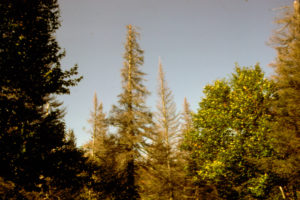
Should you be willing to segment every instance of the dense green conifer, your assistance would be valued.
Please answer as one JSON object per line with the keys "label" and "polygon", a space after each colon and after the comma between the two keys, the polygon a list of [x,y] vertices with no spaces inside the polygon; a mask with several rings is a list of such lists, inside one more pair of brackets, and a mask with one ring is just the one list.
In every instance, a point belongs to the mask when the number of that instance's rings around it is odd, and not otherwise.
{"label": "dense green conifer", "polygon": [[83,179],[79,176],[85,161],[81,158],[82,153],[71,145],[69,141],[65,139],[66,132],[63,120],[63,111],[59,108],[60,104],[56,102],[54,95],[69,93],[69,87],[76,85],[81,78],[72,79],[73,75],[77,75],[77,67],[72,68],[68,71],[62,71],[60,61],[64,55],[57,43],[54,34],[60,25],[58,4],[56,0],[50,0],[44,1],[40,0],[34,1],[19,0],[13,1],[5,0],[0,2],[0,151],[1,155],[0,160],[0,175],[5,181],[14,183],[14,192],[21,196],[20,190],[43,192],[43,196],[57,195],[64,191],[61,199],[71,198],[71,193],[76,194],[80,189]]}

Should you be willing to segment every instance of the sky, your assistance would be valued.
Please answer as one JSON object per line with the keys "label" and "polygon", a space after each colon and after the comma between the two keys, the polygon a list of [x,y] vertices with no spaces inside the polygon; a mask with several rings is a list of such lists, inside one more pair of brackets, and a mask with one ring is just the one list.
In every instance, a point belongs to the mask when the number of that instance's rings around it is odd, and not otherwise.
{"label": "sky", "polygon": [[63,106],[66,110],[65,121],[68,129],[73,129],[77,138],[77,143],[79,147],[90,139],[88,119],[93,106],[93,97],[96,92],[98,99],[103,102],[104,110],[108,115],[112,105],[117,105],[118,97],[121,92],[121,81],[120,70],[123,66],[123,57],[126,34],[126,25],[131,24],[137,27],[140,34],[139,44],[144,51],[144,64],[141,70],[147,74],[145,85],[151,93],[147,98],[147,104],[151,110],[155,111],[157,102],[158,72],[158,59],[161,58],[168,86],[173,91],[174,99],[179,113],[182,109],[184,97],[186,97],[193,111],[197,110],[199,102],[203,96],[202,91],[205,85],[212,83],[214,80],[228,77],[234,72],[235,62],[242,66],[254,66],[258,61],[268,77],[272,74],[273,70],[269,65],[275,58],[277,52],[267,43],[274,30],[278,28],[274,22],[275,18],[279,16],[281,8],[286,5],[291,5],[294,0],[156,0],[58,0],[61,13],[61,27],[56,33],[56,38],[60,45],[66,52],[66,56],[61,62],[64,69],[68,69],[78,63],[80,73],[84,78],[77,86],[71,89],[71,94],[58,97],[63,102]]}

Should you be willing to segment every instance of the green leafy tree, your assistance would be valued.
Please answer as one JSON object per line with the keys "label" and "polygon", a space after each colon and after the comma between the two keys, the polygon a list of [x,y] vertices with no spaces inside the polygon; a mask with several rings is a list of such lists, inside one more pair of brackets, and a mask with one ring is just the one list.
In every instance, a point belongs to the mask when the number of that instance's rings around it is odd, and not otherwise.
{"label": "green leafy tree", "polygon": [[[71,78],[77,74],[77,66],[63,72],[60,65],[60,60],[64,55],[57,43],[54,36],[55,32],[60,25],[58,4],[56,0],[42,1],[43,0],[31,1],[20,0],[14,1],[3,0],[0,4],[0,126],[0,162],[1,170],[0,175],[4,180],[13,182],[15,191],[25,190],[30,191],[50,191],[50,187],[59,190],[71,191],[76,194],[75,190],[79,190],[83,180],[79,175],[85,162],[80,151],[70,146],[65,137],[65,125],[62,119],[63,111],[59,108],[60,104],[55,101],[54,95],[69,93],[69,87],[76,85],[81,78]],[[46,178],[51,181],[46,182]]]}
{"label": "green leafy tree", "polygon": [[192,158],[196,162],[196,167],[193,172],[200,183],[211,184],[216,187],[220,197],[227,199],[247,199],[252,198],[263,199],[268,196],[268,192],[272,187],[272,174],[264,173],[250,160],[271,156],[272,150],[266,136],[270,131],[270,121],[273,117],[270,113],[270,101],[274,92],[274,87],[271,81],[267,80],[257,64],[254,69],[246,68],[236,67],[236,71],[228,81],[224,80],[216,80],[213,85],[207,85],[204,90],[205,96],[199,104],[198,112],[193,117],[194,129],[189,135],[190,147],[192,150]]}
{"label": "green leafy tree", "polygon": [[275,123],[273,123],[273,130],[270,135],[277,154],[266,162],[265,168],[269,170],[271,168],[281,179],[278,185],[287,199],[296,199],[299,197],[300,173],[300,106],[300,10],[299,1],[294,0],[294,9],[288,8],[285,13],[277,22],[282,27],[275,33],[271,39],[277,52],[277,57],[273,65],[276,73],[274,77],[277,88],[276,99],[274,100],[272,110],[275,116]]}
{"label": "green leafy tree", "polygon": [[[195,161],[196,159],[192,146],[194,143],[189,135],[193,130],[193,126],[192,111],[190,110],[190,106],[185,96],[183,106],[183,110],[181,114],[181,118],[182,122],[180,128],[180,138],[178,148],[180,153],[179,153],[178,157],[181,161],[182,165],[182,174],[181,174],[183,181],[183,195],[185,199],[217,199],[217,195],[216,197],[214,189],[213,191],[209,185],[203,185],[206,187],[199,187],[199,182],[193,177],[197,175],[197,164]],[[207,190],[211,190],[213,194],[208,194],[208,192],[202,192]]]}
{"label": "green leafy tree", "polygon": [[138,162],[141,158],[141,154],[143,150],[143,146],[145,145],[145,139],[152,131],[152,115],[148,110],[145,104],[146,97],[149,93],[143,83],[145,73],[144,73],[139,69],[143,64],[144,59],[143,54],[143,50],[141,50],[137,41],[139,35],[134,26],[128,24],[127,29],[127,37],[125,45],[124,66],[121,71],[123,92],[119,96],[119,106],[113,106],[111,117],[112,124],[117,128],[117,132],[119,136],[119,145],[122,153],[120,154],[118,159],[120,164],[120,167],[123,168],[124,184],[127,187],[123,190],[124,195],[123,199],[139,199],[139,195],[137,183],[137,173],[139,165]]}

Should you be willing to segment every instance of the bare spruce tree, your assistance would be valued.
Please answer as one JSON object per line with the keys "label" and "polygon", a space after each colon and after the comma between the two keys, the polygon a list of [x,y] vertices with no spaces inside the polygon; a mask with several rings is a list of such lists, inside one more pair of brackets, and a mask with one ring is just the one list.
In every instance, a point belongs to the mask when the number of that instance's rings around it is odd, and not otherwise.
{"label": "bare spruce tree", "polygon": [[183,109],[182,115],[183,123],[181,127],[181,130],[184,135],[187,133],[191,131],[192,127],[192,116],[189,103],[188,102],[186,97],[184,98]]}
{"label": "bare spruce tree", "polygon": [[105,139],[108,128],[108,126],[105,114],[103,111],[103,106],[102,102],[98,102],[97,94],[95,92],[94,97],[93,104],[93,110],[91,111],[90,118],[88,121],[92,127],[91,133],[92,139],[91,143],[88,145],[92,159],[95,159],[95,155],[96,151],[103,151],[102,146],[103,148],[104,139]]}
{"label": "bare spruce tree", "polygon": [[156,128],[156,134],[153,135],[152,139],[152,143],[148,150],[148,164],[149,168],[148,170],[149,176],[151,181],[148,181],[146,185],[147,189],[147,193],[148,198],[157,199],[165,199],[167,200],[180,199],[178,191],[178,187],[180,184],[178,173],[177,144],[178,140],[179,122],[179,116],[176,110],[176,105],[173,99],[172,91],[168,87],[165,78],[165,76],[161,62],[159,60],[159,74],[158,79],[159,83],[158,92],[159,99],[157,105],[157,111],[155,120]]}
{"label": "bare spruce tree", "polygon": [[91,140],[86,144],[84,146],[85,150],[87,151],[86,156],[90,159],[93,164],[94,168],[90,170],[91,179],[89,183],[87,184],[84,192],[81,196],[90,200],[97,199],[99,198],[99,194],[102,194],[103,192],[96,189],[95,185],[99,185],[99,181],[103,186],[103,181],[100,181],[104,177],[100,177],[98,172],[100,167],[101,169],[104,164],[103,159],[105,156],[106,149],[105,146],[105,140],[107,136],[108,125],[105,113],[103,111],[103,106],[102,102],[98,102],[97,94],[95,92],[93,100],[93,108],[90,113],[90,117],[88,121],[91,126],[90,132],[91,136]]}
{"label": "bare spruce tree", "polygon": [[92,178],[86,188],[85,193],[82,194],[82,198],[85,198],[90,200],[99,199],[124,199],[123,190],[127,187],[126,183],[123,183],[123,173],[119,173],[119,163],[117,159],[119,154],[123,153],[120,148],[118,141],[118,137],[109,133],[108,126],[108,120],[103,110],[103,106],[102,102],[98,102],[97,94],[94,94],[94,105],[89,121],[91,125],[91,140],[84,146],[87,150],[87,155],[90,159],[92,161],[93,165],[90,171],[90,174]]}

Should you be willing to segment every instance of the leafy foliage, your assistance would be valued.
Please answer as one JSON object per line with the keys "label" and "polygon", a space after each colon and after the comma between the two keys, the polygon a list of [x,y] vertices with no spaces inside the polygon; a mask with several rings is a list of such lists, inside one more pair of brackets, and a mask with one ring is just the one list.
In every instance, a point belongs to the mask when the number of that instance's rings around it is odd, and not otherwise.
{"label": "leafy foliage", "polygon": [[[14,1],[4,0],[0,2],[0,183],[0,199],[114,199],[118,200],[147,199],[254,199],[298,199],[300,159],[299,155],[300,105],[300,10],[299,1],[294,0],[294,9],[290,9],[277,21],[283,27],[275,33],[272,39],[273,44],[278,54],[276,60],[273,64],[276,74],[273,81],[266,79],[258,64],[254,67],[236,67],[235,71],[229,79],[218,80],[204,88],[204,97],[199,104],[197,113],[192,114],[185,98],[183,116],[181,126],[171,90],[167,86],[161,62],[159,68],[159,101],[154,124],[151,114],[146,105],[146,98],[149,92],[143,83],[145,74],[140,69],[144,62],[143,52],[138,43],[139,34],[134,26],[128,24],[124,57],[124,65],[121,70],[122,82],[122,92],[119,96],[118,105],[113,107],[108,120],[103,110],[103,105],[94,96],[94,109],[91,113],[92,139],[85,147],[85,151],[76,148],[76,139],[73,131],[67,131],[63,120],[64,112],[55,96],[70,93],[70,87],[76,85],[83,77],[73,78],[78,74],[77,66],[65,71],[61,69],[60,60],[66,55],[59,46],[54,36],[55,32],[60,26],[58,0],[18,0]],[[109,125],[115,128],[117,134],[109,134]]]}
{"label": "leafy foliage", "polygon": [[266,139],[266,134],[271,131],[269,124],[272,117],[269,110],[274,88],[273,83],[266,79],[260,68],[257,64],[254,69],[246,68],[236,67],[236,71],[228,81],[224,80],[216,80],[213,85],[207,85],[204,89],[205,96],[199,104],[198,112],[193,117],[194,129],[189,136],[192,143],[190,147],[193,153],[192,157],[197,164],[196,171],[196,177],[201,181],[214,184],[216,186],[220,196],[227,199],[240,199],[245,198],[249,195],[253,197],[262,198],[266,196],[268,190],[255,187],[259,184],[263,187],[269,187],[266,182],[270,177],[266,174],[262,174],[258,168],[250,162],[251,158],[258,158],[272,155],[272,150],[270,145]]}

